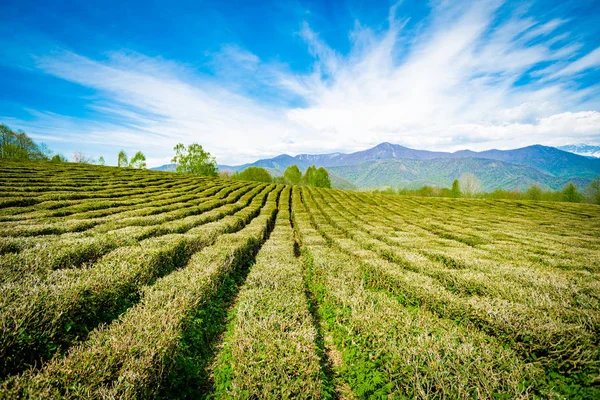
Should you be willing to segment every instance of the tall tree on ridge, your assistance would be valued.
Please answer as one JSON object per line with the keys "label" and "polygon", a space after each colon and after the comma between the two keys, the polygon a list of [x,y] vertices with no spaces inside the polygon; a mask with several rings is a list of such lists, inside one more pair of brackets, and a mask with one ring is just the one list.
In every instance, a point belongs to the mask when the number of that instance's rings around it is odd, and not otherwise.
{"label": "tall tree on ridge", "polygon": [[127,167],[128,165],[128,161],[126,152],[123,150],[122,150],[118,153],[118,157],[117,166],[120,167]]}
{"label": "tall tree on ridge", "polygon": [[194,174],[208,176],[217,176],[217,168],[216,159],[210,155],[210,153],[203,150],[202,146],[196,143],[190,144],[188,147],[180,143],[174,147],[175,155],[172,160],[173,163],[177,164],[176,172]]}

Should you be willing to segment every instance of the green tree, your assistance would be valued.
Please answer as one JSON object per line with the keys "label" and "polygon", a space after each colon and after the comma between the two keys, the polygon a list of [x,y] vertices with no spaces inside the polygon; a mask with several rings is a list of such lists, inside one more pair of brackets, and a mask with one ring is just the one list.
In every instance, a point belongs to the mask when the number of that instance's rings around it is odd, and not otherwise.
{"label": "green tree", "polygon": [[316,173],[317,169],[314,165],[309,167],[308,167],[303,176],[302,181],[303,184],[309,186],[315,186],[316,177]]}
{"label": "green tree", "polygon": [[50,161],[53,162],[68,162],[67,158],[64,155],[60,154],[55,154],[51,159]]}
{"label": "green tree", "polygon": [[420,188],[415,191],[418,196],[428,197],[432,197],[435,196],[435,192],[434,188],[426,185]]}
{"label": "green tree", "polygon": [[331,183],[328,172],[325,168],[321,167],[316,170],[315,174],[314,185],[317,187],[327,188],[331,188]]}
{"label": "green tree", "polygon": [[105,164],[105,158],[104,160],[103,156],[100,156],[98,160],[98,165],[104,166]]}
{"label": "green tree", "polygon": [[541,188],[540,187],[536,185],[532,185],[526,192],[525,194],[525,198],[531,200],[541,200],[542,198],[543,193]]}
{"label": "green tree", "polygon": [[286,181],[293,185],[298,185],[301,183],[302,179],[302,174],[300,170],[297,165],[293,165],[287,167],[283,175]]}
{"label": "green tree", "polygon": [[597,178],[594,180],[587,186],[586,191],[587,196],[589,200],[590,201],[595,204],[599,204],[600,206],[600,178]]}
{"label": "green tree", "polygon": [[251,166],[247,168],[240,172],[236,172],[232,177],[237,180],[242,180],[264,182],[272,182],[272,177],[268,171],[264,168]]}
{"label": "green tree", "polygon": [[440,188],[439,196],[442,197],[454,197],[454,196],[451,189],[445,188]]}
{"label": "green tree", "polygon": [[462,196],[462,194],[460,188],[458,179],[456,179],[452,182],[451,193],[451,197],[456,198],[458,198]]}
{"label": "green tree", "polygon": [[583,196],[578,191],[576,186],[571,182],[565,186],[562,192],[562,201],[569,202],[580,202],[583,200]]}
{"label": "green tree", "polygon": [[51,152],[44,143],[38,146],[25,132],[20,131],[16,132],[12,131],[9,127],[3,124],[0,124],[0,158],[7,159],[30,160],[48,160]]}
{"label": "green tree", "polygon": [[121,150],[118,154],[118,159],[117,166],[120,167],[127,167],[128,165],[128,160],[126,152],[123,150]]}
{"label": "green tree", "polygon": [[176,154],[171,161],[177,165],[176,171],[182,173],[188,173],[207,176],[217,176],[217,166],[215,158],[211,156],[209,152],[204,151],[201,145],[194,143],[186,147],[180,143],[173,148]]}
{"label": "green tree", "polygon": [[328,172],[325,168],[321,167],[317,169],[315,165],[311,165],[313,166],[308,167],[301,181],[303,185],[310,186],[329,188],[331,187],[331,183]]}
{"label": "green tree", "polygon": [[145,169],[146,167],[146,159],[144,155],[141,151],[138,151],[131,159],[129,165],[129,167],[137,169]]}

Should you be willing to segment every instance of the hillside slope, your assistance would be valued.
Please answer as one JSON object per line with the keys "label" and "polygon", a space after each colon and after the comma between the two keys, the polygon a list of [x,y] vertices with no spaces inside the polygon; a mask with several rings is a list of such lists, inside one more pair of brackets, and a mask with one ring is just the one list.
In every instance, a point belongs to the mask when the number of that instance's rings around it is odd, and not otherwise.
{"label": "hillside slope", "polygon": [[[69,163],[0,161],[0,399],[59,399],[302,398],[439,398],[441,394],[450,399],[532,398],[538,393],[557,398],[600,399],[600,387],[592,380],[600,374],[598,347],[600,308],[597,295],[600,278],[600,206],[587,204],[388,195],[202,177],[194,175]],[[384,167],[389,161],[374,162]]]}
{"label": "hillside slope", "polygon": [[462,173],[469,172],[475,174],[481,181],[483,191],[490,191],[500,188],[508,190],[525,190],[535,183],[546,189],[560,189],[567,183],[572,181],[579,187],[586,186],[591,182],[591,178],[577,177],[556,177],[539,171],[535,168],[507,163],[501,161],[478,158],[444,158],[442,159],[420,160],[386,160],[348,166],[330,167],[331,171],[359,187],[380,187],[384,186],[416,188],[425,185],[441,187],[449,187],[454,179],[458,179]]}
{"label": "hillside slope", "polygon": [[571,177],[575,176],[593,178],[600,175],[600,159],[592,159],[551,147],[538,145],[534,145],[518,149],[510,150],[491,150],[480,152],[474,152],[466,150],[453,153],[453,157],[475,157],[484,158],[502,161],[509,163],[529,166],[552,175],[560,177]]}

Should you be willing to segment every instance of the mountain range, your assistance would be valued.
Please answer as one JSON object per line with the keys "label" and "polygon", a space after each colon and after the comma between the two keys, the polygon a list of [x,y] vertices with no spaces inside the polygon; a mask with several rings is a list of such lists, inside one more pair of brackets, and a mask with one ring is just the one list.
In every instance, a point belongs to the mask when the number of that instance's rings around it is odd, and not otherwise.
{"label": "mountain range", "polygon": [[584,144],[577,144],[575,145],[568,145],[557,147],[558,149],[569,152],[584,156],[595,158],[600,158],[600,146],[595,146]]}
{"label": "mountain range", "polygon": [[[447,187],[464,172],[471,172],[481,180],[483,190],[490,191],[499,188],[509,190],[524,190],[535,183],[546,189],[559,189],[569,182],[573,182],[579,187],[585,186],[600,174],[600,158],[587,157],[552,147],[536,145],[510,150],[490,150],[479,152],[464,150],[451,153],[411,149],[403,146],[385,142],[369,149],[352,153],[304,154],[293,156],[285,154],[272,158],[259,160],[253,163],[235,166],[219,165],[221,171],[239,171],[251,166],[265,167],[274,176],[280,176],[288,166],[296,164],[303,170],[311,165],[322,166],[329,170],[333,187],[352,189],[352,188],[403,187],[414,188],[426,185]],[[155,169],[166,170],[173,165],[166,165]]]}

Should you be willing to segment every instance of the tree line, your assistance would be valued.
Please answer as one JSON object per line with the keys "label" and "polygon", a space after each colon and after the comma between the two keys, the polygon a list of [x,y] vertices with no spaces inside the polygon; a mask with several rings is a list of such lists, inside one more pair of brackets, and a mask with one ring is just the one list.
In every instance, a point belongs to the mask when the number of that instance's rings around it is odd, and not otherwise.
{"label": "tree line", "polygon": [[247,180],[263,182],[270,182],[283,184],[300,185],[327,188],[331,188],[331,182],[328,171],[324,167],[317,168],[313,165],[308,167],[303,175],[297,165],[293,165],[287,167],[283,175],[274,177],[264,168],[252,166],[241,171],[237,171],[232,174],[225,172],[220,173],[221,177],[237,180]]}
{"label": "tree line", "polygon": [[496,199],[527,200],[565,202],[574,202],[578,203],[585,202],[596,204],[600,204],[600,177],[596,178],[586,187],[581,190],[572,182],[567,183],[561,190],[544,190],[540,186],[535,184],[531,186],[525,191],[497,189],[491,192],[485,192],[481,190],[481,183],[477,177],[471,173],[463,173],[459,179],[455,179],[450,188],[442,188],[425,185],[420,188],[414,189],[400,188],[396,190],[389,188],[381,190],[374,190],[373,192],[378,193],[430,197],[471,198]]}
{"label": "tree line", "polygon": [[7,126],[3,124],[0,124],[0,158],[4,159],[27,160],[48,160],[53,153],[43,143],[39,145],[34,142],[25,132],[21,131],[14,132]]}
{"label": "tree line", "polygon": [[[0,124],[0,159],[27,160],[47,161],[56,162],[70,162],[62,153],[56,153],[51,150],[43,143],[38,144],[24,132],[20,130],[15,132],[4,124]],[[142,169],[146,167],[146,159],[143,153],[139,150],[128,163],[127,155],[123,149],[118,153],[118,167],[125,167]],[[97,159],[87,155],[81,151],[75,151],[70,161],[74,163],[85,164],[105,165],[105,160],[102,155]]]}
{"label": "tree line", "polygon": [[331,184],[328,172],[324,167],[309,166],[303,175],[297,165],[288,166],[282,177],[273,177],[267,169],[254,166],[249,167],[243,170],[232,173],[225,171],[219,173],[216,159],[203,149],[202,146],[196,143],[186,146],[180,143],[173,148],[176,154],[172,159],[172,163],[176,164],[176,172],[183,173],[189,173],[207,176],[219,176],[226,179],[281,183],[286,184],[312,186],[330,188]]}

